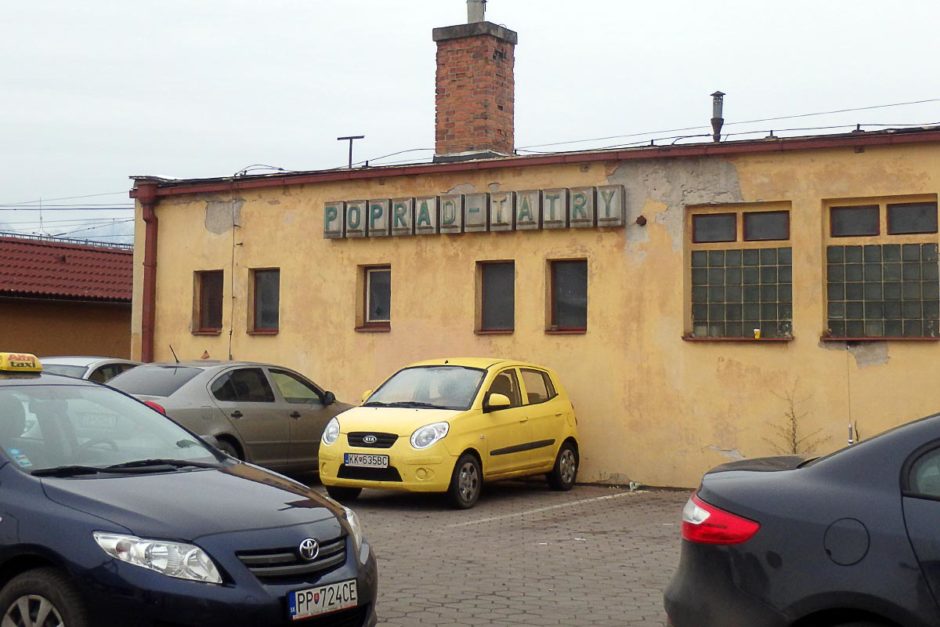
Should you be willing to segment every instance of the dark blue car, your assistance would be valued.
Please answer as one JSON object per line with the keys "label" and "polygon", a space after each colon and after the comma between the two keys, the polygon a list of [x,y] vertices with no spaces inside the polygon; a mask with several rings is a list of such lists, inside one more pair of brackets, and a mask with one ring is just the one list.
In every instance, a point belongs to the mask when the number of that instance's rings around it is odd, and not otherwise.
{"label": "dark blue car", "polygon": [[937,627],[940,619],[940,414],[902,426],[823,458],[808,460],[793,456],[738,461],[720,466],[707,473],[683,511],[681,558],[678,568],[665,593],[665,607],[673,627]]}
{"label": "dark blue car", "polygon": [[225,456],[167,418],[125,394],[97,384],[34,372],[28,355],[0,354],[0,624],[7,626],[68,627],[137,625],[202,627],[247,625],[374,626],[377,568],[370,545],[364,541],[354,512],[283,476]]}

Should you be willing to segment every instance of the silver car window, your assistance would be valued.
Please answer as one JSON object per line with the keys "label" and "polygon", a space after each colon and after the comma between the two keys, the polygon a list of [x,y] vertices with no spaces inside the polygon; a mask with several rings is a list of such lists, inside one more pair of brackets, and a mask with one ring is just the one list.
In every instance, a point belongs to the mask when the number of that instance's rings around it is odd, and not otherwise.
{"label": "silver car window", "polygon": [[273,403],[275,400],[273,392],[261,368],[243,368],[226,372],[213,382],[210,389],[217,400],[228,402],[266,402]]}

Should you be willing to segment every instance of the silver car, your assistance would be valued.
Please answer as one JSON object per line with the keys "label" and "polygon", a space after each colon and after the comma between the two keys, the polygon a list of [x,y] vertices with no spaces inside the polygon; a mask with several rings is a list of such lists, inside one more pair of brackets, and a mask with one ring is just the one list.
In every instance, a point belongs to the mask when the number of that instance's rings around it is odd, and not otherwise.
{"label": "silver car", "polygon": [[214,437],[219,448],[233,457],[285,472],[317,472],[319,443],[323,429],[332,417],[352,406],[336,401],[334,395],[293,370],[280,366],[247,362],[197,362],[145,364],[111,379],[108,385],[132,395],[163,411],[176,422],[200,435]]}
{"label": "silver car", "polygon": [[100,383],[104,383],[125,371],[140,365],[140,362],[119,358],[95,356],[54,356],[40,358],[45,372],[67,376],[74,378],[89,380]]}

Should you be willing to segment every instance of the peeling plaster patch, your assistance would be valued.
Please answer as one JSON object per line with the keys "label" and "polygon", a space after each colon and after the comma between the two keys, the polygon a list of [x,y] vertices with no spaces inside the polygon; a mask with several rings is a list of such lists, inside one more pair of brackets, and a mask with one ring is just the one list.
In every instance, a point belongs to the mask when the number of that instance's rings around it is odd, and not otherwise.
{"label": "peeling plaster patch", "polygon": [[883,341],[865,342],[846,342],[820,341],[819,344],[824,349],[835,351],[848,351],[855,359],[857,368],[862,368],[870,366],[886,365],[890,359],[888,342]]}
{"label": "peeling plaster patch", "polygon": [[706,449],[717,453],[723,457],[733,460],[740,460],[746,457],[737,449],[724,449],[719,447],[715,445],[708,445]]}
{"label": "peeling plaster patch", "polygon": [[887,364],[890,358],[887,342],[866,342],[864,343],[848,343],[848,350],[855,358],[857,367],[862,368],[870,366],[883,365]]}
{"label": "peeling plaster patch", "polygon": [[466,183],[455,186],[446,192],[448,194],[464,194],[475,193],[477,188],[472,184]]}
{"label": "peeling plaster patch", "polygon": [[221,234],[227,232],[232,228],[233,224],[240,225],[241,221],[241,209],[245,203],[244,199],[235,199],[224,201],[210,200],[206,202],[206,209],[205,228],[210,232],[216,234]]}
{"label": "peeling plaster patch", "polygon": [[501,186],[499,182],[493,182],[488,184],[488,189],[490,193],[497,193],[501,190]]}
{"label": "peeling plaster patch", "polygon": [[628,485],[630,482],[629,476],[621,473],[600,473],[597,477],[596,483],[614,485]]}
{"label": "peeling plaster patch", "polygon": [[630,228],[649,201],[665,204],[665,210],[658,212],[653,219],[656,224],[665,226],[671,236],[674,251],[681,251],[683,247],[684,208],[689,205],[696,205],[743,202],[737,170],[731,162],[710,157],[666,160],[632,161],[622,162],[608,177],[607,184],[623,184],[626,190],[625,197],[628,247],[633,247],[649,239],[644,229]]}
{"label": "peeling plaster patch", "polygon": [[280,205],[281,203],[282,202],[278,199],[271,199],[267,201],[267,204],[272,205]]}

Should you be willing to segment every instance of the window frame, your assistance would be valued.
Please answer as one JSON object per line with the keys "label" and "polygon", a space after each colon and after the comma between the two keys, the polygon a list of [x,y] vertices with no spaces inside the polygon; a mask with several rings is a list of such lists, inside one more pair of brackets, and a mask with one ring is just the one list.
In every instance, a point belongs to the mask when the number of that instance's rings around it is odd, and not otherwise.
{"label": "window frame", "polygon": [[[793,276],[792,203],[788,200],[726,205],[686,205],[685,228],[685,244],[686,256],[684,261],[685,285],[684,304],[685,308],[683,340],[693,342],[743,342],[770,343],[791,342],[796,338],[793,329]],[[790,293],[789,302],[780,301],[779,293],[774,303],[777,307],[776,324],[789,323],[789,333],[776,336],[743,332],[743,322],[747,322],[742,315],[742,334],[730,336],[722,335],[696,335],[693,311],[694,300],[693,269],[693,257],[696,252],[729,251],[768,250],[777,250],[782,248],[790,248]],[[746,214],[787,213],[787,239],[745,239],[745,228]],[[694,225],[695,217],[702,215],[729,215],[735,215],[735,240],[699,242],[695,241]],[[779,314],[781,305],[789,305],[790,311],[789,319],[782,319]],[[772,284],[778,287],[788,283],[778,280]],[[765,284],[760,280],[754,286],[761,287]],[[753,304],[764,305],[762,299]],[[781,266],[779,262],[775,266],[779,272]],[[765,267],[760,263],[757,268]],[[742,281],[742,289],[746,286]]]}
{"label": "window frame", "polygon": [[[831,247],[861,247],[863,251],[862,266],[867,263],[864,258],[865,246],[879,246],[898,245],[903,250],[905,245],[940,245],[940,235],[937,231],[912,233],[890,232],[888,206],[908,204],[933,204],[940,213],[937,194],[918,194],[916,195],[862,197],[831,199],[823,201],[823,213],[826,226],[822,243],[823,304],[821,314],[822,331],[820,341],[839,342],[890,341],[895,342],[940,342],[940,336],[926,335],[922,326],[921,335],[902,335],[887,335],[857,335],[848,333],[849,329],[840,334],[833,331],[830,302],[859,302],[864,307],[867,302],[878,303],[879,298],[866,298],[863,292],[861,300],[831,299],[830,295],[832,266],[841,264],[830,260],[829,251]],[[832,235],[832,210],[852,206],[874,206],[878,208],[878,235]],[[886,322],[895,318],[867,318],[863,315],[861,321],[864,326],[869,320],[880,320]],[[929,300],[922,297],[918,300],[906,300],[902,297],[899,302],[917,302],[922,305]],[[841,284],[857,283],[866,284],[863,277],[862,282],[841,280]],[[929,320],[922,310],[921,324]],[[842,320],[845,325],[849,320],[843,312]],[[891,283],[900,283],[903,290],[904,278]],[[883,294],[879,302],[890,302]],[[918,319],[904,318],[902,313],[901,321]],[[902,266],[906,261],[900,259]],[[880,262],[884,268],[885,261]]]}
{"label": "window frame", "polygon": [[[249,310],[248,335],[278,335],[280,328],[280,323],[281,319],[280,312],[281,296],[280,287],[280,267],[263,267],[249,269],[250,277],[249,284],[250,288],[249,299]],[[260,318],[259,311],[259,304],[258,275],[277,272],[278,293],[276,305],[277,309],[277,322],[275,327],[259,327],[258,322]]]}
{"label": "window frame", "polygon": [[[515,330],[515,299],[516,275],[515,260],[487,260],[476,262],[476,290],[477,294],[476,303],[477,307],[475,327],[475,333],[481,335],[512,335]],[[486,327],[484,323],[486,316],[486,283],[485,278],[487,266],[496,266],[505,265],[511,267],[512,281],[512,308],[511,312],[512,326],[502,328]]]}
{"label": "window frame", "polygon": [[[525,367],[519,366],[519,377],[526,392],[523,405],[537,405],[546,403],[556,398],[558,394],[551,379],[551,377],[547,371],[527,366]],[[545,399],[534,403],[529,401],[529,390],[528,385],[525,379],[526,372],[540,375],[542,379],[545,389],[547,395]]]}
{"label": "window frame", "polygon": [[[588,258],[556,258],[547,260],[548,266],[547,289],[548,293],[547,306],[546,333],[562,335],[569,334],[586,334],[587,330],[588,316],[589,284],[589,274],[590,268]],[[585,302],[584,309],[585,325],[581,327],[560,326],[557,321],[557,305],[556,294],[557,276],[556,271],[557,265],[564,263],[583,263],[585,267]]]}
{"label": "window frame", "polygon": [[[362,332],[390,332],[391,322],[392,292],[392,264],[373,264],[359,267],[358,278],[359,287],[357,300],[356,325],[355,330]],[[388,272],[389,278],[389,314],[387,320],[370,320],[370,295],[371,275],[376,272]]]}
{"label": "window frame", "polygon": [[[225,277],[223,268],[213,270],[200,270],[194,271],[193,303],[192,335],[220,335],[224,326],[224,305]],[[205,293],[205,278],[211,275],[219,277],[218,292],[219,326],[207,326],[203,326],[204,301]]]}

